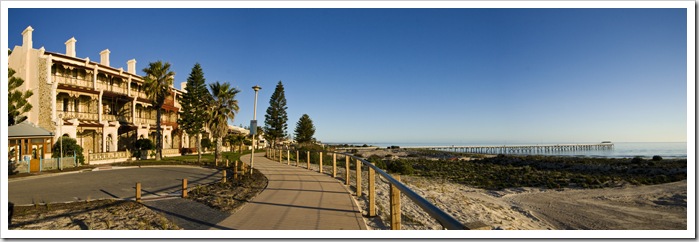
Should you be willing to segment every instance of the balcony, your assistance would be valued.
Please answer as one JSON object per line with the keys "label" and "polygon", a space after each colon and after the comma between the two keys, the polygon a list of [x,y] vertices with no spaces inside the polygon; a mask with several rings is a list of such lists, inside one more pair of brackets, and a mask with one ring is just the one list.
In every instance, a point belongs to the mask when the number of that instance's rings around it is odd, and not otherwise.
{"label": "balcony", "polygon": [[127,95],[127,90],[125,87],[114,85],[110,85],[106,83],[102,83],[98,82],[97,87],[102,90],[116,93],[124,95]]}
{"label": "balcony", "polygon": [[143,118],[135,118],[135,124],[147,124],[156,125],[156,121],[155,119]]}
{"label": "balcony", "polygon": [[87,112],[83,112],[63,111],[57,111],[57,114],[62,115],[63,119],[71,119],[76,118],[79,120],[88,120],[97,121],[98,119],[98,113]]}
{"label": "balcony", "polygon": [[80,87],[84,87],[90,89],[94,88],[93,87],[93,82],[92,80],[88,80],[70,77],[61,76],[55,75],[53,75],[52,78],[57,81],[61,84],[64,84],[72,86]]}

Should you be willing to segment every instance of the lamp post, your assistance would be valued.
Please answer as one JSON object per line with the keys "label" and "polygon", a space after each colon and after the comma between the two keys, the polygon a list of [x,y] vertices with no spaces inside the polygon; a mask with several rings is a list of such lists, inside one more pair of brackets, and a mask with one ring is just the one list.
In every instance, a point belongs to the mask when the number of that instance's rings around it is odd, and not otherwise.
{"label": "lamp post", "polygon": [[260,86],[256,85],[251,88],[255,91],[254,112],[254,114],[253,119],[250,126],[252,137],[252,148],[250,160],[250,173],[252,176],[254,164],[255,138],[256,134],[257,136],[257,128],[256,111],[258,92],[261,88]]}

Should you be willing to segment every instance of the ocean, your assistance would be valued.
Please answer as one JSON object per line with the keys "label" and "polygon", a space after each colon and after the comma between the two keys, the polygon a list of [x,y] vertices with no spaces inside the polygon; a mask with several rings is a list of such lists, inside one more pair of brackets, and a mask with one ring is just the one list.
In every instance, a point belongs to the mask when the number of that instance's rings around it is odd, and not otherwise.
{"label": "ocean", "polygon": [[[630,158],[638,156],[646,158],[650,158],[653,156],[658,155],[664,158],[687,158],[688,143],[684,142],[615,142],[613,150],[594,150],[586,151],[564,152],[535,153],[539,155],[566,156],[595,157],[620,158]],[[383,148],[391,146],[398,146],[402,148],[416,147],[433,146],[486,146],[519,145],[544,145],[567,144],[574,144],[571,142],[567,143],[530,143],[508,144],[488,144],[466,143],[366,143],[366,144]],[[349,143],[355,145],[362,145],[365,143]],[[596,144],[594,143],[575,143],[578,144]]]}

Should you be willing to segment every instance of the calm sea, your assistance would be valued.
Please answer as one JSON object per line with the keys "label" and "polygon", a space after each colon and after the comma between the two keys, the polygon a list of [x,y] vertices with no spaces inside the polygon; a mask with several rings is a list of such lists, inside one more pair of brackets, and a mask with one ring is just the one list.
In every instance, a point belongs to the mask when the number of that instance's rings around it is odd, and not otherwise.
{"label": "calm sea", "polygon": [[[648,158],[657,155],[667,158],[687,158],[687,142],[619,142],[614,144],[614,150],[595,150],[587,151],[565,152],[557,152],[543,153],[543,155],[568,156],[597,157],[622,158],[629,158],[637,156]],[[402,147],[439,146],[496,146],[504,144],[480,144],[468,143],[470,144],[458,143],[366,143],[369,145],[380,147],[398,146]],[[536,143],[523,143],[521,144],[506,144],[509,145],[539,145]],[[547,142],[540,145],[550,145]],[[579,143],[582,144],[594,144],[592,143]],[[572,144],[570,143],[559,143],[562,144]],[[363,145],[355,143],[353,145]]]}

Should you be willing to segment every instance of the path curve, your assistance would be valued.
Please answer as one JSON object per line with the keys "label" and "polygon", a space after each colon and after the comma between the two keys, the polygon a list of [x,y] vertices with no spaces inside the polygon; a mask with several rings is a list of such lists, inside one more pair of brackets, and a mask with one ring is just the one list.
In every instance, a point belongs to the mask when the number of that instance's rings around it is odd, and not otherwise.
{"label": "path curve", "polygon": [[[337,180],[329,176],[298,167],[289,166],[265,158],[263,153],[256,153],[255,158],[255,167],[268,178],[268,186],[251,201],[244,205],[235,213],[218,224],[214,229],[263,230],[366,230],[367,226],[358,207],[349,191]],[[246,155],[240,158],[244,163],[249,163],[250,156]]]}

